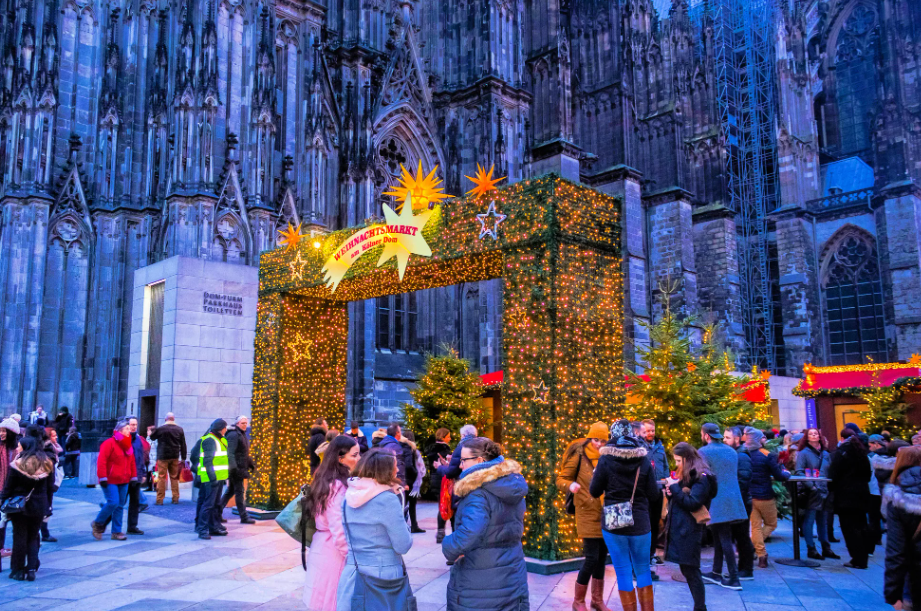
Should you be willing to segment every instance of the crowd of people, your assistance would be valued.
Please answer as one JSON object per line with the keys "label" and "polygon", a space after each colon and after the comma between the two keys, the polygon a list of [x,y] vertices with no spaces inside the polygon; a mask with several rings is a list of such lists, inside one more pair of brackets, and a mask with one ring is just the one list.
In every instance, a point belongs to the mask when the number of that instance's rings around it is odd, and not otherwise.
{"label": "crowd of people", "polygon": [[[763,431],[751,426],[722,427],[710,422],[700,427],[700,449],[685,441],[667,449],[651,419],[636,423],[621,418],[610,425],[599,421],[586,427],[586,435],[569,443],[557,466],[556,484],[574,518],[584,557],[576,578],[572,610],[609,611],[605,598],[605,565],[610,555],[623,611],[655,611],[656,565],[674,562],[686,580],[694,611],[706,611],[707,584],[737,591],[770,563],[766,546],[778,525],[775,483],[805,476],[799,488],[800,526],[809,559],[839,560],[832,548],[836,515],[849,557],[844,567],[862,571],[885,537],[885,601],[898,609],[921,598],[921,433],[907,442],[883,433],[869,436],[852,423],[844,427],[833,449],[816,427],[800,431]],[[521,466],[470,424],[461,427],[456,445],[449,430],[440,428],[424,452],[416,444],[413,433],[394,422],[367,437],[356,421],[341,433],[318,418],[307,441],[312,477],[303,497],[302,516],[316,526],[305,564],[304,601],[308,610],[403,609],[412,594],[403,557],[413,546],[413,535],[425,533],[417,521],[416,506],[424,484],[442,495],[435,536],[450,570],[446,604],[450,611],[502,611],[528,608],[528,583],[522,543],[528,487]],[[136,416],[126,416],[100,446],[95,472],[105,499],[90,528],[98,540],[109,530],[113,541],[143,534],[138,518],[148,504],[142,488],[156,476],[156,505],[164,504],[168,483],[173,503],[179,503],[179,482],[186,470],[198,491],[194,531],[204,540],[228,535],[222,510],[235,502],[242,524],[254,524],[246,510],[245,487],[255,468],[249,451],[248,418],[217,419],[188,451],[184,431],[168,413],[164,423],[140,435]],[[71,453],[80,451],[72,416],[62,410],[54,420],[39,408],[25,419],[15,415],[0,421],[0,553],[10,558],[11,579],[35,581],[41,541],[56,541],[49,528],[54,496],[64,479],[78,472]],[[705,568],[701,549],[713,545],[713,563]],[[12,529],[12,548],[5,548],[7,523]]]}
{"label": "crowd of people", "polygon": [[[867,436],[853,423],[844,428],[833,452],[817,428],[800,431],[759,430],[751,425],[725,428],[707,422],[700,429],[701,448],[683,441],[668,451],[655,433],[655,422],[619,420],[609,426],[599,421],[588,427],[586,436],[570,442],[558,466],[556,484],[575,516],[576,533],[582,541],[584,559],[576,577],[573,611],[609,611],[605,599],[605,563],[610,554],[623,611],[654,611],[655,566],[667,561],[677,564],[688,585],[695,611],[706,611],[706,584],[740,591],[756,570],[770,568],[767,547],[779,521],[775,485],[796,475],[808,478],[799,486],[800,526],[810,559],[834,560],[834,522],[837,515],[850,558],[843,566],[861,571],[886,531],[885,599],[898,610],[921,595],[921,436],[914,436],[915,446],[886,434]],[[327,611],[360,608],[403,609],[411,592],[403,559],[420,530],[409,508],[426,467],[409,435],[395,423],[372,434],[370,445],[356,423],[342,435],[318,420],[315,424],[317,467],[303,501],[303,518],[314,518],[317,530],[308,554],[304,601],[309,611]],[[450,611],[499,611],[528,608],[528,587],[522,543],[527,485],[518,463],[503,456],[502,448],[466,424],[454,448],[449,430],[440,429],[424,454],[430,469],[429,488],[444,491],[443,480],[453,481],[452,517],[439,512],[436,539],[451,570],[446,605]],[[701,549],[713,545],[713,564],[704,568]]]}

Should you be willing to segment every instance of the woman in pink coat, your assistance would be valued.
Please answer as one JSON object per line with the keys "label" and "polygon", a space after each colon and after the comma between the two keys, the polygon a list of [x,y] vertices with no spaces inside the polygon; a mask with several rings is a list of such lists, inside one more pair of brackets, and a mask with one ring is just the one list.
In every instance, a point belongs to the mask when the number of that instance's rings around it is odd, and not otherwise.
{"label": "woman in pink coat", "polygon": [[339,435],[330,442],[310,485],[310,494],[304,497],[303,516],[314,515],[317,530],[313,538],[306,561],[306,577],[303,597],[308,611],[335,611],[337,601],[336,592],[348,550],[342,523],[342,510],[349,474],[360,459],[360,448],[355,439],[347,435]]}

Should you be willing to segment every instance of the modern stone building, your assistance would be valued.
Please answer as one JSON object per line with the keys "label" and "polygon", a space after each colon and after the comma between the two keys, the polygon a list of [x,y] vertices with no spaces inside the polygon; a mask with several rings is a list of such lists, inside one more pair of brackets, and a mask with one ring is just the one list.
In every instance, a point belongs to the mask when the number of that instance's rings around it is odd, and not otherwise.
{"label": "modern stone building", "polygon": [[[321,232],[379,217],[382,193],[403,165],[439,166],[449,193],[462,194],[477,163],[493,165],[512,182],[549,171],[624,197],[626,331],[642,342],[642,323],[656,314],[658,289],[666,279],[676,286],[673,306],[719,318],[745,361],[748,329],[742,299],[749,277],[740,267],[741,221],[728,196],[727,165],[736,134],[723,112],[714,9],[722,0],[571,0],[0,0],[0,411],[76,408],[80,420],[107,419],[160,389],[142,387],[147,374],[129,367],[136,270],[176,256],[251,267],[275,244],[276,230],[290,222]],[[771,153],[759,167],[774,187],[763,220],[767,256],[757,272],[770,280],[770,301],[761,319],[775,373],[798,376],[803,363],[828,364],[905,358],[921,350],[921,6],[915,0],[758,0],[769,3],[770,58],[767,67]],[[348,401],[351,415],[388,420],[422,362],[421,352],[451,341],[484,372],[501,368],[501,285],[487,281],[352,305]]]}

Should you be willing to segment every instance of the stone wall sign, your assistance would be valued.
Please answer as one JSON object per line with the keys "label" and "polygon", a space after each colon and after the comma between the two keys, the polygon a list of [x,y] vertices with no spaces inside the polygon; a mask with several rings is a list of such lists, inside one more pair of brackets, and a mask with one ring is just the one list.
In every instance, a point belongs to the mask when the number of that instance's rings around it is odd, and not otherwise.
{"label": "stone wall sign", "polygon": [[243,316],[243,297],[237,295],[225,294],[219,294],[207,292],[203,292],[203,299],[202,306],[204,312],[226,315],[237,316]]}

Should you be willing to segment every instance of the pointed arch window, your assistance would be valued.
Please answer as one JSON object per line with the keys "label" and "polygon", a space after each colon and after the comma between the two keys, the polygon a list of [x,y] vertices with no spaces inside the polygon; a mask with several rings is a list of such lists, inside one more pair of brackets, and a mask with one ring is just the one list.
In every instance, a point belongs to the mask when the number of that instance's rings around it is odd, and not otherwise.
{"label": "pointed arch window", "polygon": [[836,97],[838,116],[839,138],[838,153],[842,155],[862,152],[870,147],[870,114],[876,102],[877,79],[874,61],[878,51],[877,19],[876,14],[868,5],[858,5],[847,18],[838,36],[835,55]]}
{"label": "pointed arch window", "polygon": [[865,363],[868,356],[877,361],[885,361],[889,357],[885,333],[885,323],[880,276],[875,246],[867,236],[852,233],[841,238],[827,260],[823,285],[829,352],[829,365],[845,365]]}

